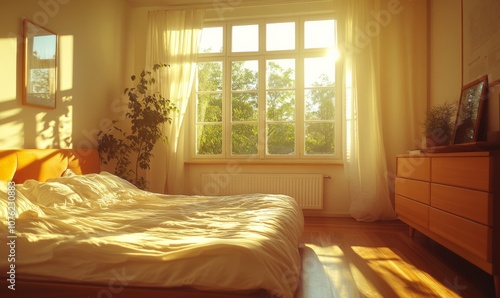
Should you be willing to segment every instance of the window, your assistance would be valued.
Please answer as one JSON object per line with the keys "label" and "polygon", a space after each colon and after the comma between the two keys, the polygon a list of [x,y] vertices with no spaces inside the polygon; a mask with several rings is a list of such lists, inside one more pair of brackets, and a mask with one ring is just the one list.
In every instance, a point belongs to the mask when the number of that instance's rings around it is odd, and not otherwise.
{"label": "window", "polygon": [[222,158],[255,157],[262,159],[306,159],[338,157],[340,123],[337,111],[341,110],[335,96],[338,92],[335,82],[336,60],[334,56],[336,45],[336,21],[330,17],[317,18],[300,18],[240,23],[229,22],[209,24],[203,29],[197,64],[197,76],[195,110],[194,155],[201,158]]}

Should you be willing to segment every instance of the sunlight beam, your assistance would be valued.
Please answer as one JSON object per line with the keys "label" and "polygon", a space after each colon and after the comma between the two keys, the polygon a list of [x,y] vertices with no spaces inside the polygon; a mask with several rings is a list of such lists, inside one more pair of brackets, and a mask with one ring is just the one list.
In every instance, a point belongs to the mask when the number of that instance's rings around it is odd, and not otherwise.
{"label": "sunlight beam", "polygon": [[[375,283],[376,279],[372,278],[365,279],[366,272],[372,272],[374,276],[383,281],[391,280],[390,284],[384,285],[390,288],[398,297],[409,296],[422,296],[429,297],[439,293],[439,297],[460,297],[455,293],[449,289],[440,281],[436,280],[428,273],[418,268],[401,258],[399,254],[388,247],[375,247],[353,246],[350,248],[359,257],[360,263],[350,263],[352,273],[355,278],[356,283],[360,292],[367,297],[374,297],[374,294],[379,294],[377,289],[385,286],[379,283]],[[370,270],[365,269],[370,267]]]}
{"label": "sunlight beam", "polygon": [[22,146],[22,138],[19,137],[23,135],[23,124],[19,122],[21,110],[16,100],[17,96],[17,79],[20,75],[17,70],[17,56],[18,48],[17,37],[11,37],[9,38],[0,38],[0,57],[2,57],[2,70],[0,73],[0,120],[0,131],[2,131],[2,135],[0,137],[0,142],[3,148],[17,148]]}
{"label": "sunlight beam", "polygon": [[73,85],[73,70],[74,48],[74,37],[71,35],[64,35],[60,36],[59,43],[60,44],[59,49],[59,73],[60,85],[59,90],[64,91],[72,89]]}
{"label": "sunlight beam", "polygon": [[2,70],[0,73],[0,90],[2,90],[0,93],[0,102],[14,100],[16,99],[17,73],[16,63],[17,61],[17,38],[13,37],[14,38],[0,38],[0,57],[2,57]]}

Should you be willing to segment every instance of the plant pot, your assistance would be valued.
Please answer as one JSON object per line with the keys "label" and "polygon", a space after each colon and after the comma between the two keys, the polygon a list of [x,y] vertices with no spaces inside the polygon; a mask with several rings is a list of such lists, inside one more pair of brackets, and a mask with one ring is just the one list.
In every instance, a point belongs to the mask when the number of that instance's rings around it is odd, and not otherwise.
{"label": "plant pot", "polygon": [[446,146],[450,144],[451,138],[449,135],[443,134],[433,133],[435,134],[427,135],[426,138],[426,147],[428,148],[433,147]]}

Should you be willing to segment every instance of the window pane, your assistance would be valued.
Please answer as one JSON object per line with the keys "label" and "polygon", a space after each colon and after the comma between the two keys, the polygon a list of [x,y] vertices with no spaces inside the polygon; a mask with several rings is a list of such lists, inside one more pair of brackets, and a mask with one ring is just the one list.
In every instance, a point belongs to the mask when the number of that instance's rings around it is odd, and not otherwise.
{"label": "window pane", "polygon": [[243,158],[249,155],[258,155],[269,159],[284,158],[310,159],[315,155],[335,155],[334,130],[339,128],[340,122],[336,123],[336,95],[340,92],[336,83],[336,58],[330,55],[336,47],[336,21],[330,16],[319,16],[305,15],[292,20],[286,20],[274,18],[264,19],[248,19],[243,23],[236,23],[231,20],[212,22],[206,22],[202,32],[199,49],[200,57],[197,68],[196,97],[194,115],[196,153],[205,159],[211,156],[230,158],[231,156]]}
{"label": "window pane", "polygon": [[197,125],[197,154],[204,155],[213,155],[222,154],[222,124],[205,124],[203,125]]}
{"label": "window pane", "polygon": [[333,88],[322,88],[318,89],[305,90],[305,120],[334,120],[335,104],[335,99],[334,95],[335,93]]}
{"label": "window pane", "polygon": [[232,139],[232,154],[239,155],[258,154],[258,124],[233,124],[231,133]]}
{"label": "window pane", "polygon": [[335,127],[334,123],[309,123],[305,125],[306,134],[305,139],[306,154],[310,155],[317,154],[334,154],[335,152],[334,139]]}
{"label": "window pane", "polygon": [[243,93],[232,93],[232,101],[231,105],[232,109],[232,121],[254,121],[258,119],[258,97],[257,93],[253,92],[247,92]]}
{"label": "window pane", "polygon": [[198,52],[201,53],[223,53],[223,27],[210,27],[208,28],[203,28]]}
{"label": "window pane", "polygon": [[315,48],[334,48],[335,44],[336,37],[335,22],[334,20],[320,20],[318,21],[306,21],[304,24],[304,48],[308,49]]}
{"label": "window pane", "polygon": [[326,56],[328,57],[310,58],[304,58],[304,70],[305,74],[304,79],[305,87],[329,86],[333,86],[335,81],[335,61],[333,57]]}
{"label": "window pane", "polygon": [[277,23],[267,24],[266,29],[266,48],[268,51],[285,50],[291,50],[295,49],[295,22],[288,22],[286,23]]}
{"label": "window pane", "polygon": [[267,153],[274,155],[287,155],[295,153],[295,125],[291,123],[271,123],[267,125]]}
{"label": "window pane", "polygon": [[243,25],[239,26],[232,26],[232,52],[254,52],[258,51],[259,47],[259,42],[258,25]]}
{"label": "window pane", "polygon": [[203,62],[197,63],[198,75],[198,91],[217,91],[222,90],[222,62]]}
{"label": "window pane", "polygon": [[267,92],[266,103],[266,114],[267,120],[272,121],[289,121],[295,119],[295,91],[271,91]]}
{"label": "window pane", "polygon": [[295,59],[278,59],[276,60],[267,60],[266,74],[267,86],[268,89],[274,89],[295,88]]}
{"label": "window pane", "polygon": [[213,94],[198,94],[197,99],[197,122],[222,122],[222,94],[218,93]]}
{"label": "window pane", "polygon": [[232,63],[231,74],[231,86],[232,90],[258,90],[258,60],[250,60],[248,61],[236,61]]}

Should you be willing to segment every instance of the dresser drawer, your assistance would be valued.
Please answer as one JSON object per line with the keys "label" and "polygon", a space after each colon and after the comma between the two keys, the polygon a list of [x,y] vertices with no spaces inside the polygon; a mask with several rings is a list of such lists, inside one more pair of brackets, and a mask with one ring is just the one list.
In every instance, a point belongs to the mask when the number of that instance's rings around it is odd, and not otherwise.
{"label": "dresser drawer", "polygon": [[396,212],[399,218],[411,226],[419,226],[428,229],[429,225],[429,206],[401,196],[396,194],[395,199]]}
{"label": "dresser drawer", "polygon": [[425,204],[430,204],[430,183],[421,181],[402,178],[395,178],[395,193],[402,196],[418,201]]}
{"label": "dresser drawer", "polygon": [[398,157],[397,162],[397,176],[399,177],[425,181],[430,181],[430,158],[426,157],[416,156],[409,156],[407,157]]}
{"label": "dresser drawer", "polygon": [[486,192],[460,188],[438,184],[431,184],[431,206],[466,218],[482,224],[492,226],[493,222],[493,204],[492,195]]}
{"label": "dresser drawer", "polygon": [[461,247],[471,253],[486,261],[491,262],[492,230],[491,228],[449,213],[438,210],[434,208],[430,208],[429,213],[429,227],[430,231]]}
{"label": "dresser drawer", "polygon": [[436,157],[432,159],[432,182],[473,189],[491,192],[491,185],[490,181],[491,169],[491,157],[462,157],[458,158],[454,157]]}

